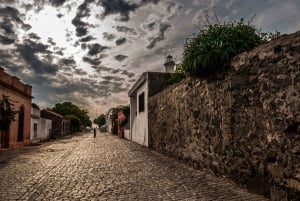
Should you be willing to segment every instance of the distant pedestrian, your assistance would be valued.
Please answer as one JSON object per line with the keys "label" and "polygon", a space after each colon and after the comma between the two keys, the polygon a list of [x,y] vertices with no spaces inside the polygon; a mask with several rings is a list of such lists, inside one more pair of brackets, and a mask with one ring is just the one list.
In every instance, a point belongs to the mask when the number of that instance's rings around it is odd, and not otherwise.
{"label": "distant pedestrian", "polygon": [[96,136],[96,128],[94,128],[94,139]]}

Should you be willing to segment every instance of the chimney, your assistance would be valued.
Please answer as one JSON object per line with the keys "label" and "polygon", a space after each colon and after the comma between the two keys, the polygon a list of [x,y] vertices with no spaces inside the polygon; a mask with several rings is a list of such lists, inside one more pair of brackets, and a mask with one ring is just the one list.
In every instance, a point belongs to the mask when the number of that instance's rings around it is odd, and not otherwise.
{"label": "chimney", "polygon": [[173,73],[174,71],[175,63],[172,56],[170,55],[169,54],[166,58],[166,62],[164,64],[165,68],[165,72],[168,73]]}

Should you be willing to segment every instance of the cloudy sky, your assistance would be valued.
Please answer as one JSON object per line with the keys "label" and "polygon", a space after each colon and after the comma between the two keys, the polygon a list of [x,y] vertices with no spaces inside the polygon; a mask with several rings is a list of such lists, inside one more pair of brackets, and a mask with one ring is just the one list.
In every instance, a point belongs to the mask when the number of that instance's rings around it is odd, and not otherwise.
{"label": "cloudy sky", "polygon": [[166,55],[171,54],[175,58],[176,64],[180,62],[184,44],[187,38],[191,37],[207,24],[207,15],[210,22],[216,22],[215,12],[219,21],[228,21],[238,20],[242,17],[248,21],[252,19],[252,23],[259,29],[266,31],[278,30],[282,33],[291,33],[300,30],[300,0],[141,0],[0,0],[0,64],[7,72],[20,78],[25,83],[33,86],[33,101],[42,107],[53,107],[56,102],[70,101],[90,111],[91,117],[104,113],[111,107],[129,103],[127,92],[143,71],[163,71],[163,65]]}

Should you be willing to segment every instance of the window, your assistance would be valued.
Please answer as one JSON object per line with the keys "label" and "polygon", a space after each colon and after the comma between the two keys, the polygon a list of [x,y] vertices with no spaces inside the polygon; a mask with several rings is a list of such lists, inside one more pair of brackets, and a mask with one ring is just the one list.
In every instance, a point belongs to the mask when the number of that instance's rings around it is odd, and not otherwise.
{"label": "window", "polygon": [[143,112],[145,109],[145,97],[144,92],[140,94],[138,98],[139,102],[139,112]]}

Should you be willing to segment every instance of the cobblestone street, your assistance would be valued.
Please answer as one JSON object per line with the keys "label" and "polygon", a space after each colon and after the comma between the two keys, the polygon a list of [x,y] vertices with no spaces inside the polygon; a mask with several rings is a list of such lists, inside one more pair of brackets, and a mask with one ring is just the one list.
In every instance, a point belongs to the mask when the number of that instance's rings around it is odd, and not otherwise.
{"label": "cobblestone street", "polygon": [[0,201],[13,200],[206,200],[251,200],[255,201],[264,200],[262,197],[249,193],[226,178],[220,178],[192,168],[127,140],[124,140],[112,135],[98,132],[95,139],[92,133],[79,134],[52,142],[46,142],[39,146],[29,146],[19,150],[5,150],[0,153]]}

